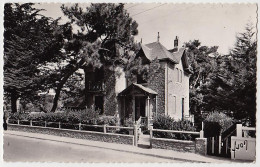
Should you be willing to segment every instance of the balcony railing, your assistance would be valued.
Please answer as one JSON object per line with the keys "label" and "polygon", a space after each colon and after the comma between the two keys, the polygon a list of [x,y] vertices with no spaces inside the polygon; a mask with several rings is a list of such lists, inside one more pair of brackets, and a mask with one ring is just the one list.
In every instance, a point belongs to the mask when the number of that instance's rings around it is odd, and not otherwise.
{"label": "balcony railing", "polygon": [[93,82],[95,81],[88,81],[86,84],[86,90],[89,91],[94,92],[105,91],[105,86],[103,81]]}

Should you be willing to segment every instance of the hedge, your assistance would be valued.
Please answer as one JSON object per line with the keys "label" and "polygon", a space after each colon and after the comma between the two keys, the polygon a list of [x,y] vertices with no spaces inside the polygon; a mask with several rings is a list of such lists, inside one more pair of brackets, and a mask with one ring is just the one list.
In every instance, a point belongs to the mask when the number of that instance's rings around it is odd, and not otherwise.
{"label": "hedge", "polygon": [[[153,124],[153,128],[156,129],[172,130],[185,131],[196,131],[196,129],[193,125],[192,122],[186,120],[184,121],[178,120],[180,121],[176,121],[172,118],[168,116],[163,115],[159,115],[154,121]],[[158,138],[167,138],[171,139],[188,140],[194,140],[196,136],[195,136],[191,134],[172,133],[167,132],[154,132],[154,134],[153,135]]]}
{"label": "hedge", "polygon": [[232,118],[221,112],[213,112],[208,114],[204,121],[205,126],[204,127],[204,131],[205,137],[212,137],[219,136],[234,124],[235,121]]}

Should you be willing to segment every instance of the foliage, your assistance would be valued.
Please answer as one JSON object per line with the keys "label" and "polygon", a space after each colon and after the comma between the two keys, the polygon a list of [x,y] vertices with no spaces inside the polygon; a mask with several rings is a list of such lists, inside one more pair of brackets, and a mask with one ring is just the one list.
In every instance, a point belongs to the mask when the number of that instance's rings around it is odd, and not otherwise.
{"label": "foliage", "polygon": [[[158,115],[156,119],[154,120],[153,127],[155,129],[175,130],[182,131],[195,131],[196,129],[192,124],[190,121],[176,121],[172,118],[168,116],[162,115]],[[195,139],[193,138],[195,137],[190,134],[173,133],[163,132],[154,132],[154,136],[158,138],[167,138],[185,140],[190,140]]]}
{"label": "foliage", "polygon": [[128,118],[124,121],[124,126],[129,127],[133,127],[134,125],[134,123],[132,115],[130,114]]}
{"label": "foliage", "polygon": [[9,115],[9,119],[10,119],[19,120],[17,119],[22,120],[27,120],[29,116],[29,115],[24,113],[20,113],[16,112],[17,113],[10,113]]}
{"label": "foliage", "polygon": [[70,111],[51,113],[36,112],[32,113],[14,113],[10,114],[10,119],[13,119],[18,120],[24,119],[36,121],[58,122],[59,122],[76,124],[75,123],[80,123],[92,124],[96,124],[99,117],[99,111],[96,111],[92,109],[84,109],[86,110],[76,111]]}
{"label": "foliage", "polygon": [[104,116],[100,116],[97,120],[97,124],[101,125],[105,125],[106,124],[107,125],[116,126],[119,120],[118,117],[114,116],[108,116],[102,115]]}
{"label": "foliage", "polygon": [[56,94],[53,102],[52,113],[56,110],[58,100],[61,92],[67,81],[79,68],[90,67],[95,69],[104,66],[109,67],[111,70],[118,66],[124,66],[132,55],[135,49],[134,40],[134,36],[138,34],[137,28],[138,24],[132,19],[124,8],[124,4],[100,3],[94,3],[84,9],[77,4],[67,7],[63,4],[61,8],[65,16],[67,16],[70,21],[78,31],[67,41],[64,48],[65,52],[67,65],[61,68],[58,72],[53,74],[56,81],[55,90]]}
{"label": "foliage", "polygon": [[207,137],[212,137],[221,135],[221,134],[233,125],[234,121],[235,120],[225,114],[220,112],[211,112],[213,113],[209,113],[205,120],[204,119],[205,123],[204,129],[206,138]]}
{"label": "foliage", "polygon": [[52,18],[43,16],[38,13],[42,10],[34,8],[32,3],[19,4],[17,3],[6,3],[4,7],[4,87],[5,95],[11,98],[12,112],[16,112],[16,100],[21,96],[23,100],[32,101],[37,96],[38,90],[45,89],[48,75],[43,75],[39,68],[49,62],[57,62],[61,60],[62,56],[61,50],[64,40],[64,32],[70,28],[66,25],[58,25],[58,20],[53,20]]}
{"label": "foliage", "polygon": [[219,56],[217,52],[218,47],[216,46],[211,47],[207,46],[203,46],[199,40],[193,40],[195,41],[190,41],[184,44],[187,49],[186,49],[189,60],[190,66],[190,70],[192,73],[190,76],[189,84],[190,92],[190,110],[193,115],[194,113],[195,122],[198,123],[202,121],[201,112],[205,103],[203,98],[205,94],[204,93],[204,85],[206,85],[208,81],[211,77],[215,68],[215,59]]}
{"label": "foliage", "polygon": [[228,115],[232,117],[245,123],[249,123],[251,126],[255,126],[256,104],[256,54],[257,42],[255,38],[254,27],[249,24],[246,28],[245,32],[238,34],[236,43],[235,47],[231,50],[230,54],[225,56],[219,57],[217,60],[217,66],[214,71],[214,74],[211,79],[205,87],[205,95],[204,100],[205,104],[205,109],[209,111],[219,110],[224,112]]}

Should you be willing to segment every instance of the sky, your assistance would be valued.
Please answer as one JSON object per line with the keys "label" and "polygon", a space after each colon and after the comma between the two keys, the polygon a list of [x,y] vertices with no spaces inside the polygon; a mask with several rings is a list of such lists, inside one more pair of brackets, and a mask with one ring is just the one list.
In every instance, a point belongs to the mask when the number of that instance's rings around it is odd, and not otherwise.
{"label": "sky", "polygon": [[[218,52],[222,54],[227,54],[228,52],[234,45],[237,33],[243,32],[247,23],[251,22],[256,26],[257,18],[257,8],[256,4],[247,4],[243,3],[239,4],[195,4],[181,3],[177,4],[169,3],[161,4],[163,3],[131,3],[125,5],[125,10],[126,8],[130,15],[139,24],[138,29],[139,32],[135,39],[138,43],[142,39],[143,44],[149,43],[157,41],[157,34],[160,33],[160,42],[168,49],[172,49],[173,47],[175,37],[178,36],[181,44],[195,39],[200,41],[202,45],[211,46],[219,46]],[[60,9],[60,3],[53,4],[42,3],[42,4],[36,6],[47,10],[42,14],[55,18],[62,17],[62,22],[66,22],[67,20]],[[90,4],[79,4],[84,8]]]}

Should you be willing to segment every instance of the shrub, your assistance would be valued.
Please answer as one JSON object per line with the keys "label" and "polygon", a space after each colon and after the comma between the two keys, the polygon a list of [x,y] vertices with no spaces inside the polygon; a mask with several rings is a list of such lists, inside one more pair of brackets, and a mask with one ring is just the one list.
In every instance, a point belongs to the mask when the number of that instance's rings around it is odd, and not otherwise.
{"label": "shrub", "polygon": [[9,118],[10,119],[19,120],[17,119],[22,120],[27,120],[29,116],[28,114],[24,113],[17,112],[15,113],[10,113]]}
{"label": "shrub", "polygon": [[223,113],[219,112],[213,112],[208,114],[204,121],[205,123],[204,129],[206,138],[207,137],[211,137],[218,136],[220,135],[230,127],[233,125],[234,121],[232,118]]}
{"label": "shrub", "polygon": [[124,126],[127,127],[133,127],[134,126],[134,122],[132,116],[133,115],[129,115],[129,116],[124,122]]}
{"label": "shrub", "polygon": [[102,115],[104,116],[100,116],[97,120],[97,124],[101,125],[108,124],[106,125],[116,126],[118,122],[118,118],[115,116],[108,116]]}
{"label": "shrub", "polygon": [[[158,115],[153,124],[153,128],[156,129],[174,130],[181,131],[195,131],[196,129],[192,124],[190,121],[176,121],[172,118],[168,116],[162,115]],[[195,138],[195,136],[191,134],[174,133],[164,132],[154,132],[154,136],[160,138],[181,139],[179,140],[191,140]]]}

